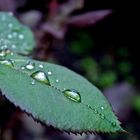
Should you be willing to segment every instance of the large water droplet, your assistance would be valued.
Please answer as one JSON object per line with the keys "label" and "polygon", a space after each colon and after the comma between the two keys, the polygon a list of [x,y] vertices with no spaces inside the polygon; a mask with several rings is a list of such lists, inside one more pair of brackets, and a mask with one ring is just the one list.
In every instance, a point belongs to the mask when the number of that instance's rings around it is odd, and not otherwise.
{"label": "large water droplet", "polygon": [[33,70],[35,66],[35,63],[33,63],[29,61],[25,66],[26,69],[29,70]]}
{"label": "large water droplet", "polygon": [[12,67],[14,66],[13,62],[9,59],[2,59],[4,60],[0,60],[0,64],[3,64],[7,66]]}
{"label": "large water droplet", "polygon": [[37,71],[33,73],[32,72],[31,77],[39,82],[43,83],[47,85],[50,85],[50,82],[48,77],[46,73],[42,71]]}
{"label": "large water droplet", "polygon": [[77,102],[81,102],[81,97],[78,91],[77,91],[73,89],[72,90],[68,89],[68,90],[63,91],[64,95],[65,96],[71,100]]}

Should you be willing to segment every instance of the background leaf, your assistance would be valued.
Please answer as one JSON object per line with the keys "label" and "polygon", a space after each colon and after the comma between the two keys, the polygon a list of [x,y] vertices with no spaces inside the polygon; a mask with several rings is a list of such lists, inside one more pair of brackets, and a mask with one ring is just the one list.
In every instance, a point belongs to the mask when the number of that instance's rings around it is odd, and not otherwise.
{"label": "background leaf", "polygon": [[[6,96],[9,100],[22,109],[31,114],[36,118],[49,125],[53,125],[53,126],[62,130],[73,132],[80,132],[78,133],[85,132],[109,132],[124,131],[121,127],[119,122],[115,116],[108,102],[101,92],[94,86],[84,78],[81,76],[64,67],[52,64],[36,61],[30,60],[27,58],[15,55],[12,53],[7,53],[5,60],[4,58],[0,60],[0,87],[2,94]],[[64,96],[64,91],[72,89],[76,90],[80,94],[81,98],[81,102],[76,102]],[[47,79],[50,84],[44,83],[33,79],[31,75],[38,71],[40,71],[45,73],[48,79]],[[2,63],[8,61],[12,62],[14,66],[10,67],[4,63]]]}
{"label": "background leaf", "polygon": [[12,13],[0,12],[0,50],[7,49],[7,48],[17,53],[26,55],[30,53],[33,49],[35,45],[35,44],[32,32],[29,29],[29,28],[22,25],[12,16]]}

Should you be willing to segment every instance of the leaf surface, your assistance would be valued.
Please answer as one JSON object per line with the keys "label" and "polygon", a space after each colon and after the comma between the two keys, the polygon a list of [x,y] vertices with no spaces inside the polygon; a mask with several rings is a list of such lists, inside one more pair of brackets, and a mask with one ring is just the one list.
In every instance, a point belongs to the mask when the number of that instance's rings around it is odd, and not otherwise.
{"label": "leaf surface", "polygon": [[35,43],[33,35],[29,28],[25,26],[20,24],[12,15],[11,13],[4,12],[0,12],[0,50],[9,49],[13,51],[14,52],[21,54],[28,55],[33,49],[35,45]]}
{"label": "leaf surface", "polygon": [[[121,127],[119,122],[114,114],[110,105],[107,100],[101,92],[93,85],[87,80],[78,74],[64,67],[57,65],[28,59],[28,58],[15,55],[8,53],[5,58],[0,59],[0,87],[2,94],[17,106],[18,106],[23,110],[30,114],[35,118],[40,120],[46,124],[51,125],[62,130],[79,133],[86,132],[109,132],[124,131]],[[43,72],[46,74],[48,82],[44,83],[38,80],[35,80],[32,76],[32,74],[39,71]],[[64,94],[66,90],[76,91],[79,95],[78,98],[74,98],[78,101],[73,100]],[[14,65],[5,65],[7,64],[2,62],[5,60],[10,61]],[[49,84],[46,83],[49,82]]]}

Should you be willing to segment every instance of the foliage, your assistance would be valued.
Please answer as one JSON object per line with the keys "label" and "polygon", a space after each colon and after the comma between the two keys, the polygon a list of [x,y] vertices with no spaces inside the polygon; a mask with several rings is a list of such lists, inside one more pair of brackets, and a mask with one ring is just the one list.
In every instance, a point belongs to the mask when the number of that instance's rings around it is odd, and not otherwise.
{"label": "foliage", "polygon": [[[15,53],[27,54],[29,52],[26,50],[32,50],[34,45],[33,37],[30,31],[25,27],[19,24],[14,18],[9,15],[5,13],[1,13],[0,20],[5,20],[0,22],[1,38],[5,41],[1,44],[0,63],[0,88],[3,95],[17,106],[19,106],[21,109],[30,114],[35,118],[49,125],[53,125],[55,127],[65,131],[76,132],[82,133],[83,132],[110,132],[123,131],[120,125],[120,123],[115,116],[108,102],[101,92],[93,85],[81,76],[64,67],[53,64],[32,60],[28,58],[17,55]],[[15,30],[19,38],[14,38],[13,33]],[[11,48],[13,44],[16,45],[16,49]],[[26,47],[24,45],[25,41],[27,42]],[[5,29],[10,25],[8,30]],[[9,46],[7,47],[1,47],[3,46]]]}
{"label": "foliage", "polygon": [[13,50],[12,51],[17,53],[26,55],[30,53],[33,49],[35,45],[35,44],[32,33],[31,32],[26,26],[20,24],[12,15],[12,13],[8,13],[2,12],[0,14],[0,50],[7,49]]}

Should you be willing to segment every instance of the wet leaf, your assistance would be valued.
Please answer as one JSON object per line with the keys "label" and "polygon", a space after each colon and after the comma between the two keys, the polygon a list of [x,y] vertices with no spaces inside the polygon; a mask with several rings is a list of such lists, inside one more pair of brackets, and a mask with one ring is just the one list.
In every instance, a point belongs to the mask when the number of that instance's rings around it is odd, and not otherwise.
{"label": "wet leaf", "polygon": [[12,51],[17,53],[26,55],[30,53],[33,49],[35,45],[34,38],[32,33],[29,28],[25,26],[20,24],[12,15],[12,13],[0,12],[0,51],[3,50],[8,49],[12,50]]}
{"label": "wet leaf", "polygon": [[[9,53],[5,56],[5,60],[10,60],[13,64],[12,68],[8,66],[3,63],[0,63],[0,88],[3,95],[17,106],[24,110],[35,118],[38,119],[48,125],[51,125],[62,130],[78,133],[87,132],[110,132],[123,131],[120,125],[120,123],[115,116],[110,105],[107,100],[104,96],[99,89],[98,89],[87,80],[85,78],[66,68],[58,65],[37,61],[31,60],[25,57],[14,55]],[[26,65],[33,65],[32,69],[27,69]]]}

